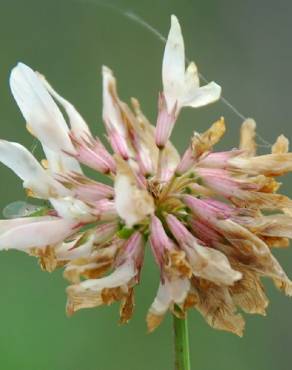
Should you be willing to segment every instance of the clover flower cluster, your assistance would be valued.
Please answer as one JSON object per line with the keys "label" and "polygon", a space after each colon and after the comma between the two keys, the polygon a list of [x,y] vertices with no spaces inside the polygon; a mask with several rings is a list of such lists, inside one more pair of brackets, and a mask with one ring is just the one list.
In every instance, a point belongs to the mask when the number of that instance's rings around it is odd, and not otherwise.
{"label": "clover flower cluster", "polygon": [[[0,248],[21,250],[38,258],[43,269],[49,271],[61,266],[69,282],[67,312],[71,314],[80,309],[120,302],[120,321],[125,324],[131,318],[134,308],[134,290],[139,283],[145,248],[149,245],[160,273],[158,292],[147,314],[148,329],[152,331],[159,325],[168,309],[181,318],[191,308],[198,310],[212,327],[242,335],[245,321],[236,309],[264,315],[268,302],[260,277],[270,277],[278,288],[288,295],[292,293],[291,282],[271,252],[274,247],[286,247],[292,235],[292,200],[277,193],[281,183],[274,179],[292,170],[292,153],[288,152],[288,140],[283,136],[279,136],[270,154],[256,156],[255,123],[251,118],[242,123],[238,148],[218,153],[212,149],[225,133],[225,123],[222,117],[203,133],[194,132],[183,155],[179,154],[169,139],[180,112],[183,107],[201,107],[219,99],[222,88],[213,82],[201,87],[196,66],[193,62],[185,69],[184,42],[178,20],[173,15],[164,53],[162,71],[163,91],[159,95],[157,122],[154,127],[144,115],[137,100],[132,98],[131,108],[119,98],[115,79],[111,70],[103,66],[103,119],[111,151],[96,137],[92,135],[88,126],[72,104],[58,94],[43,76],[21,63],[12,70],[10,80],[12,93],[27,123],[27,128],[41,143],[46,159],[40,162],[21,144],[0,140],[0,160],[20,177],[29,197],[46,200],[49,206],[36,213],[0,221]],[[84,175],[81,165],[91,168],[111,181],[112,185],[99,182]],[[58,105],[62,106],[67,118],[61,112]]]}

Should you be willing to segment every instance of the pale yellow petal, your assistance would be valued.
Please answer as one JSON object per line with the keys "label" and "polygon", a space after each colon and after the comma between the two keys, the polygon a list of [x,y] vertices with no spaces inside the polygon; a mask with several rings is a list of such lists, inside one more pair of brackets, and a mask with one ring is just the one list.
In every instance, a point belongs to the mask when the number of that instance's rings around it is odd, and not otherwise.
{"label": "pale yellow petal", "polygon": [[272,153],[275,154],[279,154],[288,153],[289,149],[289,141],[284,135],[280,135],[277,139],[273,146],[272,147]]}
{"label": "pale yellow petal", "polygon": [[249,156],[254,156],[256,153],[256,144],[255,140],[256,134],[256,123],[253,119],[249,118],[242,123],[240,131],[240,142],[239,147],[240,149],[245,151],[244,155]]}

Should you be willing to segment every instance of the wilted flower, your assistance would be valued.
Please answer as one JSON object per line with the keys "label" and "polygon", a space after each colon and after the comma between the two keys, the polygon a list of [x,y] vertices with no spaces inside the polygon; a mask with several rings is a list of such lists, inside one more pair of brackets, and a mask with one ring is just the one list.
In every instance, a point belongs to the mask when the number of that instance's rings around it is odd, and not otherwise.
{"label": "wilted flower", "polygon": [[[41,164],[22,145],[0,140],[0,160],[21,178],[29,197],[47,200],[48,206],[24,217],[0,220],[0,249],[20,249],[39,258],[43,270],[51,271],[63,266],[65,279],[69,279],[67,311],[70,315],[77,310],[121,301],[120,320],[124,324],[131,318],[134,308],[134,288],[139,282],[147,240],[161,274],[157,294],[147,316],[147,322],[150,332],[157,327],[168,310],[183,318],[189,308],[196,308],[212,327],[242,334],[245,322],[236,309],[264,315],[268,302],[260,279],[265,276],[270,277],[278,288],[288,295],[292,295],[292,283],[271,252],[273,247],[286,247],[292,235],[292,201],[287,197],[276,193],[281,185],[274,178],[292,170],[292,153],[288,153],[288,141],[283,135],[278,138],[270,154],[256,156],[255,122],[247,119],[242,125],[239,148],[224,152],[214,152],[213,148],[225,132],[224,118],[219,119],[204,133],[194,133],[182,158],[168,139],[181,109],[186,106],[197,107],[210,103],[219,98],[221,88],[214,83],[200,88],[197,70],[193,62],[185,71],[184,45],[178,20],[173,15],[163,61],[163,91],[160,95],[157,127],[152,126],[142,112],[137,99],[132,99],[132,108],[120,100],[112,70],[103,66],[103,114],[108,140],[113,150],[112,155],[98,137],[93,137],[87,125],[75,108],[55,91],[42,76],[23,64],[18,64],[12,71],[10,80],[11,90],[32,134],[41,142],[46,158]],[[89,178],[83,172],[80,164],[90,167],[113,181],[112,187]],[[56,103],[62,106],[67,115],[67,122]]]}

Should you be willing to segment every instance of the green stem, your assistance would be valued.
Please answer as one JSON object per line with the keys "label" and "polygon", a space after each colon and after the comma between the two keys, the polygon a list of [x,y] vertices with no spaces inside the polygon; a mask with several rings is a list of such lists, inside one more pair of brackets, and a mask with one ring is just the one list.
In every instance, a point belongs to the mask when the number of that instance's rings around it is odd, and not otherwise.
{"label": "green stem", "polygon": [[173,315],[174,338],[175,360],[175,370],[191,370],[190,363],[189,346],[188,329],[187,318],[183,319],[180,319]]}

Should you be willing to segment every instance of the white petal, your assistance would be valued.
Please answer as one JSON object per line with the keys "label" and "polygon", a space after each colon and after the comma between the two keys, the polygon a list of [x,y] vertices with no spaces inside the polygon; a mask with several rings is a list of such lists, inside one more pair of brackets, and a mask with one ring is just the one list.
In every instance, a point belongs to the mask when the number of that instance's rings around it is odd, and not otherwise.
{"label": "white petal", "polygon": [[41,81],[49,92],[64,108],[68,116],[72,132],[77,136],[75,137],[79,137],[85,134],[85,138],[87,138],[87,135],[91,136],[91,134],[89,128],[87,124],[83,118],[73,105],[56,92],[53,88],[48,82],[45,78],[45,77],[40,74],[37,74]]}
{"label": "white petal", "polygon": [[183,303],[187,295],[190,288],[190,283],[188,279],[177,278],[171,281],[167,279],[165,280],[164,284],[160,283],[158,291],[154,301],[151,306],[150,311],[152,313],[159,316],[163,315],[167,311],[171,304],[175,303],[179,304]]}
{"label": "white petal", "polygon": [[118,99],[116,92],[116,81],[111,70],[108,67],[104,66],[102,67],[103,87],[103,117],[105,124],[111,126],[122,136],[126,135],[125,127],[122,119],[120,111],[114,99],[114,98]]}
{"label": "white petal", "polygon": [[210,83],[202,87],[196,88],[194,86],[194,88],[190,90],[186,90],[184,95],[182,97],[181,105],[183,106],[187,106],[195,108],[207,105],[216,101],[220,98],[221,92],[221,87],[217,84],[214,82],[210,82]]}
{"label": "white petal", "polygon": [[190,288],[190,283],[189,279],[183,278],[185,279],[179,278],[168,281],[168,288],[171,293],[171,295],[173,302],[179,304],[183,303],[186,298],[187,295]]}
{"label": "white petal", "polygon": [[188,66],[188,67],[185,73],[184,80],[185,78],[184,84],[185,82],[185,92],[192,89],[200,87],[200,82],[199,78],[198,69],[195,63],[196,62],[191,62]]}
{"label": "white petal", "polygon": [[140,190],[133,185],[127,176],[117,175],[115,183],[115,202],[117,211],[121,218],[126,221],[127,226],[131,227],[136,224],[143,220],[145,217],[153,212],[153,204],[147,202],[148,198],[147,192]]}
{"label": "white petal", "polygon": [[59,109],[32,69],[20,62],[11,72],[10,81],[11,90],[24,117],[32,128],[37,137],[47,146],[55,150],[59,150],[61,148],[65,150],[70,150],[72,147],[68,139],[68,128],[64,119]]}
{"label": "white petal", "polygon": [[176,17],[173,14],[171,17],[171,26],[165,48],[163,60],[162,71],[162,78],[163,82],[164,94],[166,99],[168,111],[171,111],[176,101],[178,96],[180,96],[184,85],[185,73],[185,57],[184,42],[179,23]]}
{"label": "white petal", "polygon": [[170,293],[165,284],[160,283],[157,294],[150,308],[150,312],[160,316],[164,314],[168,309],[171,303],[171,297]]}
{"label": "white petal", "polygon": [[57,244],[64,240],[67,237],[72,234],[76,222],[60,219],[49,220],[45,219],[44,221],[40,221],[34,222],[29,223],[18,226],[7,231],[0,236],[0,249],[16,249],[23,250],[34,247],[45,247],[51,245]]}
{"label": "white petal", "polygon": [[171,20],[171,27],[165,49],[163,60],[162,75],[164,94],[166,101],[169,114],[177,103],[176,112],[177,115],[182,107],[190,106],[191,107],[200,107],[213,102],[219,99],[221,92],[221,87],[213,82],[203,87],[199,88],[199,77],[196,65],[192,61],[185,72],[185,58],[184,43],[179,23],[176,17],[172,15]]}
{"label": "white petal", "polygon": [[73,172],[77,173],[82,174],[82,171],[78,162],[78,161],[64,153],[55,151],[43,145],[43,148],[46,155],[46,157],[48,161],[48,169],[54,174],[59,173],[63,174],[69,172],[69,173]]}
{"label": "white petal", "polygon": [[79,258],[83,258],[90,257],[92,251],[94,240],[94,235],[91,235],[85,243],[76,248],[72,249],[76,243],[77,239],[70,242],[63,243],[55,250],[56,256],[58,260],[74,260]]}
{"label": "white petal", "polygon": [[0,220],[0,234],[2,234],[10,230],[19,226],[29,224],[35,222],[47,221],[52,220],[56,220],[56,217],[48,216],[42,216],[38,217],[25,217],[12,219],[6,220]]}
{"label": "white petal", "polygon": [[24,187],[33,190],[39,197],[47,198],[57,191],[64,191],[63,187],[54,180],[42,167],[30,152],[24,147],[17,143],[0,140],[0,161],[8,167],[22,179]]}
{"label": "white petal", "polygon": [[78,221],[90,222],[96,218],[92,216],[90,208],[83,202],[70,196],[60,198],[50,198],[50,201],[54,208],[57,212],[60,217],[71,220],[80,220]]}
{"label": "white petal", "polygon": [[137,272],[133,261],[128,261],[115,269],[113,273],[103,278],[97,279],[90,279],[83,282],[79,285],[80,288],[87,289],[98,292],[105,288],[113,288],[125,285],[127,285],[130,280],[135,276]]}
{"label": "white petal", "polygon": [[200,85],[198,72],[196,64],[193,62],[191,62],[188,66],[185,73],[184,80],[184,96],[188,96],[190,95],[199,88],[199,84]]}
{"label": "white petal", "polygon": [[52,98],[34,71],[26,65],[20,63],[11,71],[10,82],[11,91],[25,119],[31,128],[34,135],[40,140],[43,145],[44,150],[46,153],[46,148],[55,151],[59,154],[61,163],[64,156],[68,157],[67,162],[68,170],[81,171],[77,161],[63,153],[64,150],[74,154],[75,150],[68,134],[68,128],[63,116]]}

